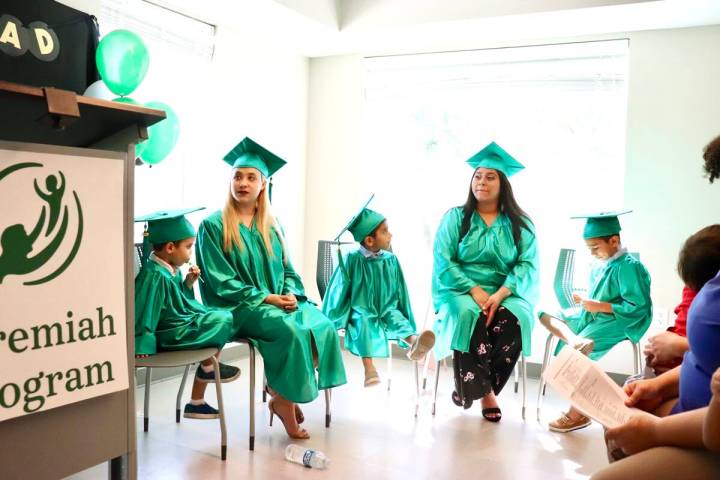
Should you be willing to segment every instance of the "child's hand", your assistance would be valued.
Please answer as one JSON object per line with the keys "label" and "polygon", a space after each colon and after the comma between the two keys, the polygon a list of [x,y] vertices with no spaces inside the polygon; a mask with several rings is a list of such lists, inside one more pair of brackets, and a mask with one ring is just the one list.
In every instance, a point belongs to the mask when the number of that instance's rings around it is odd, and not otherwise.
{"label": "child's hand", "polygon": [[720,368],[715,372],[711,378],[710,388],[715,400],[720,401]]}
{"label": "child's hand", "polygon": [[598,313],[602,312],[607,313],[612,313],[611,307],[609,310],[607,302],[600,302],[587,299],[582,300],[582,305],[583,309],[590,313]]}
{"label": "child's hand", "polygon": [[616,447],[620,448],[627,454],[634,454],[659,445],[657,434],[657,426],[658,418],[653,415],[644,413],[633,416],[624,424],[618,427],[608,429],[606,433],[606,439]]}
{"label": "child's hand", "polygon": [[197,281],[200,276],[201,272],[197,265],[192,265],[189,270],[187,275],[185,279],[185,284],[187,288],[192,288],[193,284]]}
{"label": "child's hand", "polygon": [[576,304],[580,304],[583,302],[583,298],[578,294],[574,293],[572,295],[573,300],[575,303]]}

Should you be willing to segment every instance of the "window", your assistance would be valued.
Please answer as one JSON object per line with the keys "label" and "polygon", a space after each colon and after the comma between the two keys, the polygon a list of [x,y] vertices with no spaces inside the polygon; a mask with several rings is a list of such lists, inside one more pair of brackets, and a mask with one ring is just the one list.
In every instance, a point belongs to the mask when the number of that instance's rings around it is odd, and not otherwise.
{"label": "window", "polygon": [[623,192],[628,40],[594,42],[371,58],[365,59],[366,137],[368,167],[380,172],[369,187],[376,193],[375,207],[387,215],[392,233],[394,249],[402,262],[419,326],[428,307],[432,266],[432,242],[440,218],[449,208],[465,203],[472,172],[464,161],[492,141],[496,141],[527,167],[511,179],[517,201],[535,222],[540,246],[543,302],[553,301],[552,280],[559,247],[582,248],[582,221],[567,218],[572,214],[613,209],[623,207]]}

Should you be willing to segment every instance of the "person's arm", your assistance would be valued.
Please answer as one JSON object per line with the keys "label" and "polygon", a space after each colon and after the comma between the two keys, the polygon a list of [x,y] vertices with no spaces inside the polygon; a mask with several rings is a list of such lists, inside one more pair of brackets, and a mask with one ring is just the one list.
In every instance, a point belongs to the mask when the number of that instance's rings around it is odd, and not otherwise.
{"label": "person's arm", "polygon": [[665,364],[683,357],[684,353],[689,350],[689,344],[687,338],[667,330],[649,338],[649,343],[645,346],[644,351],[645,355],[651,357],[650,366]]}
{"label": "person's arm", "polygon": [[651,448],[663,446],[673,446],[685,448],[703,448],[703,426],[706,420],[708,408],[703,408],[660,418],[644,412],[634,416],[624,424],[618,427],[608,429],[606,433],[607,440],[628,454],[634,454]]}
{"label": "person's arm", "polygon": [[271,293],[258,289],[253,285],[242,282],[238,277],[237,273],[227,259],[222,249],[222,234],[215,225],[207,224],[208,220],[204,220],[201,224],[198,231],[196,253],[197,261],[203,268],[205,283],[200,285],[202,290],[208,289],[229,304],[242,305],[252,307],[262,304]]}
{"label": "person's arm", "polygon": [[707,415],[703,427],[703,443],[707,449],[716,452],[720,452],[720,369],[717,369],[711,379],[710,389],[713,395],[709,404]]}
{"label": "person's arm", "polygon": [[[536,303],[538,295],[539,273],[539,258],[535,233],[531,222],[527,218],[529,229],[522,228],[520,240],[518,247],[518,256],[515,264],[507,276],[502,286],[488,298],[483,309],[487,316],[487,324],[490,324],[495,313],[505,299],[512,295],[522,298],[532,305]],[[512,241],[512,237],[507,240]]]}
{"label": "person's arm", "polygon": [[166,298],[166,291],[162,283],[161,275],[156,275],[143,269],[138,275],[135,280],[135,351],[136,357],[141,357],[157,354],[157,342],[155,332],[163,312]]}
{"label": "person's arm", "polygon": [[654,403],[677,397],[679,393],[679,384],[681,367],[679,366],[654,378],[645,380],[641,380],[629,384],[624,387],[624,392],[630,397],[625,401],[626,405],[636,407],[640,405],[644,402]]}
{"label": "person's arm", "polygon": [[454,209],[444,215],[435,237],[433,256],[433,274],[441,289],[445,291],[451,291],[458,294],[469,293],[474,287],[481,288],[465,275],[456,259],[458,250],[460,225],[462,220],[462,212]]}
{"label": "person's arm", "polygon": [[611,303],[611,312],[617,321],[631,340],[637,342],[650,324],[652,312],[652,304],[650,294],[650,277],[644,267],[639,263],[624,262],[619,265],[618,280],[620,301]]}
{"label": "person's arm", "polygon": [[350,257],[344,263],[344,267],[339,267],[335,268],[328,283],[324,298],[322,304],[322,313],[332,321],[336,329],[346,329],[352,307],[351,300],[352,274],[354,270]]}

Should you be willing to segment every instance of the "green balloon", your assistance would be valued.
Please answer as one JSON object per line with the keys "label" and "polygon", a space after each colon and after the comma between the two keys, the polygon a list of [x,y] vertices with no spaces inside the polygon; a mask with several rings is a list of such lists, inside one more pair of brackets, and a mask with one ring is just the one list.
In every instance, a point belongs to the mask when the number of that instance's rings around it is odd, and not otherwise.
{"label": "green balloon", "polygon": [[[111,100],[115,102],[130,104],[138,106],[144,106],[143,104],[129,97],[118,97]],[[135,145],[135,158],[140,157],[144,151],[147,145],[147,139],[142,142]]]}
{"label": "green balloon", "polygon": [[114,30],[102,38],[96,51],[96,65],[103,81],[113,93],[123,96],[130,94],[138,87],[146,75],[149,65],[149,53],[141,38],[134,33],[126,30]]}
{"label": "green balloon", "polygon": [[156,164],[162,161],[172,150],[178,141],[180,130],[178,118],[174,111],[168,105],[161,102],[148,102],[144,106],[148,108],[164,110],[167,118],[149,127],[148,132],[149,139],[145,142],[145,149],[142,154],[141,157],[144,162],[150,164]]}

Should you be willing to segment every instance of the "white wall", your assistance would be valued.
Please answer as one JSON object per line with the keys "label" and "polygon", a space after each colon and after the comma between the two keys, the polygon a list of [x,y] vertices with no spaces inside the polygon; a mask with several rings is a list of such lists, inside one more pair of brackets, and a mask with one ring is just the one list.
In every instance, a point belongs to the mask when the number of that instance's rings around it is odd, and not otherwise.
{"label": "white wall", "polygon": [[[639,251],[653,278],[652,294],[657,310],[671,311],[680,298],[681,283],[675,272],[677,254],[683,240],[699,228],[718,220],[715,207],[720,199],[720,186],[710,186],[701,174],[701,149],[720,129],[717,119],[720,95],[717,85],[720,78],[720,58],[711,53],[720,42],[720,27],[695,28],[642,32],[572,40],[631,38],[630,54],[625,204],[636,212],[624,220],[623,240],[632,251]],[[333,236],[363,199],[375,173],[362,170],[364,155],[372,154],[370,146],[363,145],[363,81],[360,55],[310,59],[306,210],[308,214],[305,233],[305,278],[314,274],[317,240]],[[629,344],[612,351],[601,363],[608,371],[629,372],[632,368]],[[540,326],[535,331],[533,361],[540,361],[545,334]],[[484,48],[496,45],[476,44],[465,48]],[[544,265],[545,271],[554,269],[554,265]],[[654,324],[650,331],[657,331],[661,326]]]}
{"label": "white wall", "polygon": [[[174,107],[179,117],[181,133],[176,149],[161,163],[151,168],[144,166],[136,168],[136,214],[159,210],[203,205],[209,210],[194,214],[189,218],[196,224],[209,213],[220,208],[226,199],[230,170],[221,158],[247,134],[286,160],[288,164],[278,173],[274,183],[273,198],[274,211],[283,225],[294,264],[303,266],[306,129],[307,119],[308,58],[279,50],[261,39],[224,28],[217,28],[214,58],[203,65],[189,55],[184,62],[181,53],[175,52],[171,62],[151,57],[150,68],[143,84],[131,95],[139,101],[160,100]],[[100,11],[100,0],[63,0],[66,5],[97,15]]]}

